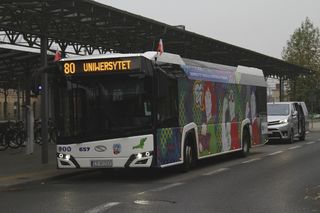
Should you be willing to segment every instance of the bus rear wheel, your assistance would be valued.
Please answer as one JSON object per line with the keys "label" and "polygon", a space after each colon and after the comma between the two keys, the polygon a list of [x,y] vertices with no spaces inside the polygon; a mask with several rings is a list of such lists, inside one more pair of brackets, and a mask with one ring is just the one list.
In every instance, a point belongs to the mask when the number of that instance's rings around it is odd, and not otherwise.
{"label": "bus rear wheel", "polygon": [[248,156],[248,155],[250,151],[250,135],[248,129],[244,129],[242,139],[242,148],[241,153],[240,153],[242,157],[244,157]]}

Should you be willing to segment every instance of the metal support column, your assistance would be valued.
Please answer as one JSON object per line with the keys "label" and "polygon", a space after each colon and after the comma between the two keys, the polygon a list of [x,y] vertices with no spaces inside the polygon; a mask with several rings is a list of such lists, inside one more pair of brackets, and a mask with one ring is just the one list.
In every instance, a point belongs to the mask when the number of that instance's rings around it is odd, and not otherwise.
{"label": "metal support column", "polygon": [[283,81],[281,77],[279,79],[279,97],[280,103],[283,99]]}
{"label": "metal support column", "polygon": [[[296,81],[297,83],[296,78],[295,76],[293,79],[293,87],[294,91],[293,96],[293,100],[296,101],[296,94],[297,90],[296,89]],[[290,96],[290,98],[291,98],[291,97]]]}
{"label": "metal support column", "polygon": [[42,86],[43,88],[41,92],[41,127],[42,133],[41,131],[42,137],[42,163],[47,165],[48,161],[48,89],[49,91],[48,84],[47,61],[48,38],[44,33],[41,37],[41,56],[42,70],[41,68]]}
{"label": "metal support column", "polygon": [[28,155],[33,153],[34,151],[33,143],[34,141],[33,125],[34,121],[33,116],[31,116],[32,112],[31,101],[31,90],[30,92],[31,84],[31,70],[27,70],[25,74],[25,80],[26,84],[25,89],[25,105],[24,109],[25,121],[26,125],[27,139],[26,154]]}
{"label": "metal support column", "polygon": [[18,87],[16,92],[17,94],[17,102],[16,107],[17,113],[17,117],[16,117],[19,122],[21,119],[21,109],[20,111],[21,101],[20,103],[21,99],[20,95],[21,93],[21,89],[20,82],[18,82]]}
{"label": "metal support column", "polygon": [[4,120],[8,120],[10,119],[8,115],[8,100],[7,102],[9,92],[8,91],[7,87],[5,87],[3,91],[4,91],[4,104],[3,108],[4,112]]}

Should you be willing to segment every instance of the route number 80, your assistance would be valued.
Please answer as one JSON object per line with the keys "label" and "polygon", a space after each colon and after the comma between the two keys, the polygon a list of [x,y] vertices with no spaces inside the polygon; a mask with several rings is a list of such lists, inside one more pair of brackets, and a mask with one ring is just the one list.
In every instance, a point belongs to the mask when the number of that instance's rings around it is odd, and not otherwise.
{"label": "route number 80", "polygon": [[75,69],[75,63],[65,63],[64,66],[64,73],[67,74],[74,74],[76,70]]}

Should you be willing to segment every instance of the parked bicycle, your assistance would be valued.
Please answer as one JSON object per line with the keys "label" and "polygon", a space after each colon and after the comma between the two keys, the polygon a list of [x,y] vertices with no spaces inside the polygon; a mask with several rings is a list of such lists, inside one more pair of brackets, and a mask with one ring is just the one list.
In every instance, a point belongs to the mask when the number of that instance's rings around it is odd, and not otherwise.
{"label": "parked bicycle", "polygon": [[5,150],[9,147],[7,141],[5,139],[5,134],[2,132],[0,132],[0,151],[4,151]]}
{"label": "parked bicycle", "polygon": [[9,121],[2,127],[0,135],[0,151],[4,151],[5,150],[9,147],[14,149],[18,148],[23,145],[26,139],[26,134],[24,130],[24,125],[22,121],[13,122]]}
{"label": "parked bicycle", "polygon": [[7,130],[7,133],[5,134],[5,138],[8,142],[9,147],[15,149],[20,147],[25,142],[26,138],[26,133],[24,129],[24,123],[21,121],[16,121],[18,122],[13,122],[9,123]]}
{"label": "parked bicycle", "polygon": [[[53,120],[51,119],[49,119],[48,122],[48,141],[52,143],[56,143],[56,142],[58,135],[58,131]],[[36,121],[35,119],[34,130],[34,142],[40,145],[42,144],[42,133],[41,122],[38,118]]]}

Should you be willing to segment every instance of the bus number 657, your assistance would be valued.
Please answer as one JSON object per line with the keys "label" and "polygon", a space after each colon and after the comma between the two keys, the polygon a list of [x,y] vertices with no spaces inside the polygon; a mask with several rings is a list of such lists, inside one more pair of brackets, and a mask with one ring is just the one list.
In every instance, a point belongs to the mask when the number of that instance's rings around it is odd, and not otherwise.
{"label": "bus number 657", "polygon": [[81,152],[88,152],[90,149],[90,147],[80,147],[79,150]]}

